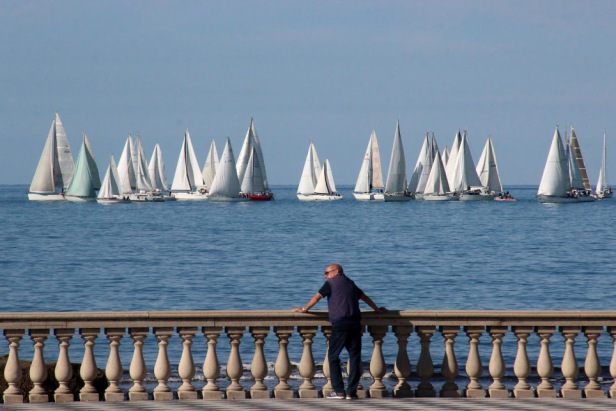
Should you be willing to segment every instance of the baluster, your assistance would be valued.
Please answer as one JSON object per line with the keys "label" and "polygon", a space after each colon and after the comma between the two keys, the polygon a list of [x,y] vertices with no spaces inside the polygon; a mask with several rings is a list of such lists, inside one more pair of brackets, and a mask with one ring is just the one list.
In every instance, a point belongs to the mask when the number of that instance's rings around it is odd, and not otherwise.
{"label": "baluster", "polygon": [[561,393],[563,398],[581,398],[582,394],[575,380],[579,372],[579,368],[574,350],[575,338],[581,329],[578,327],[560,327],[560,331],[565,339],[565,352],[561,366],[562,373],[566,380],[565,384],[561,388]]}
{"label": "baluster", "polygon": [[[323,385],[322,389],[322,393],[323,397],[326,397],[332,393],[333,389],[331,383],[330,370],[328,357],[329,343],[331,335],[331,326],[321,326],[321,330],[326,340],[326,352],[325,357],[323,361],[322,370],[327,382]],[[616,342],[615,345],[616,348]]]}
{"label": "baluster", "polygon": [[300,398],[318,398],[318,392],[312,381],[316,372],[316,367],[312,351],[312,345],[314,337],[318,331],[318,327],[307,327],[298,327],[298,331],[303,339],[303,351],[299,366],[299,375],[303,378],[303,382],[300,386],[298,391]]}
{"label": "baluster", "polygon": [[182,339],[183,350],[178,368],[178,374],[184,383],[178,388],[178,397],[180,400],[185,399],[197,399],[198,397],[197,392],[192,384],[192,380],[195,375],[195,367],[191,349],[192,345],[192,341],[198,331],[197,327],[178,327],[177,331]]}
{"label": "baluster", "polygon": [[413,326],[394,326],[393,331],[397,338],[398,347],[398,351],[394,367],[395,374],[398,379],[398,384],[393,388],[393,397],[413,397],[413,392],[410,386],[406,380],[411,375],[412,369],[410,360],[407,351],[408,339],[413,330]]}
{"label": "baluster", "polygon": [[436,327],[432,326],[416,326],[416,331],[420,338],[421,351],[417,365],[417,374],[421,380],[417,387],[416,394],[417,397],[435,397],[436,393],[430,381],[434,372],[434,368],[430,352],[430,342],[433,335],[436,331]]}
{"label": "baluster", "polygon": [[441,367],[441,371],[446,380],[442,387],[440,395],[443,397],[460,397],[461,393],[455,381],[456,377],[458,376],[459,370],[454,348],[455,339],[460,330],[459,326],[441,326],[439,329],[445,341],[445,353]]}
{"label": "baluster", "polygon": [[239,381],[243,374],[243,366],[240,355],[239,349],[240,341],[245,331],[245,327],[226,327],[225,330],[230,340],[230,344],[231,348],[227,365],[227,375],[231,381],[231,383],[227,388],[227,398],[232,399],[242,399],[247,398],[247,394],[243,389]]}
{"label": "baluster", "polygon": [[43,354],[44,344],[49,335],[49,329],[40,330],[32,329],[28,331],[31,339],[34,343],[34,353],[32,363],[30,369],[29,374],[34,386],[29,393],[29,403],[45,403],[49,401],[48,395],[43,385],[48,375]]}
{"label": "baluster", "polygon": [[502,340],[508,330],[508,327],[490,326],[487,329],[491,336],[493,347],[489,365],[489,372],[494,382],[488,387],[488,393],[491,398],[509,398],[509,393],[502,382],[502,379],[505,373],[506,367],[503,357],[501,348],[502,344]]}
{"label": "baluster", "polygon": [[518,347],[514,365],[514,373],[518,379],[518,383],[514,386],[513,395],[516,398],[532,398],[536,395],[526,380],[530,376],[531,368],[527,352],[527,340],[533,331],[533,327],[517,326],[511,328],[515,334],[518,341]]}
{"label": "baluster", "polygon": [[249,331],[252,335],[255,342],[255,351],[251,367],[251,373],[255,381],[253,385],[250,389],[251,398],[256,399],[266,399],[271,397],[267,387],[263,382],[268,372],[267,364],[264,352],[264,347],[265,339],[268,335],[271,327],[249,327]]}
{"label": "baluster", "polygon": [[606,328],[612,338],[613,348],[613,352],[610,364],[610,374],[615,382],[609,387],[608,394],[610,398],[616,398],[616,327],[611,326]]}
{"label": "baluster", "polygon": [[23,329],[17,329],[15,330],[4,330],[4,334],[9,344],[9,353],[4,372],[4,377],[8,384],[8,388],[4,391],[3,398],[5,404],[14,403],[24,403],[24,394],[18,385],[22,375],[22,371],[19,362],[19,358],[18,351],[20,342],[23,337],[25,330]]}
{"label": "baluster", "polygon": [[539,356],[537,362],[537,372],[542,381],[536,389],[538,398],[556,398],[556,392],[549,380],[553,375],[554,369],[549,349],[551,337],[555,331],[555,327],[546,327],[542,326],[537,328],[536,331],[540,338],[540,344],[541,346]]}
{"label": "baluster", "polygon": [[293,327],[274,327],[274,331],[279,339],[279,350],[274,369],[279,382],[274,388],[274,398],[288,399],[293,397],[293,392],[287,381],[291,373],[292,367],[288,355],[288,341],[294,331]]}
{"label": "baluster", "polygon": [[159,350],[154,370],[154,374],[159,383],[154,390],[153,393],[154,400],[161,401],[173,400],[173,394],[167,383],[171,373],[171,368],[167,353],[168,341],[173,335],[173,327],[162,327],[160,328],[154,328],[154,333],[158,341]]}
{"label": "baluster", "polygon": [[369,387],[370,397],[373,398],[380,398],[387,397],[388,393],[385,386],[382,381],[383,378],[386,372],[386,366],[382,350],[383,339],[388,330],[388,326],[369,326],[368,330],[373,339],[373,351],[370,363],[370,372],[373,378],[373,384]]}
{"label": "baluster", "polygon": [[132,359],[129,370],[130,377],[133,381],[133,385],[129,390],[129,401],[141,401],[148,400],[148,394],[142,383],[146,376],[147,370],[143,355],[143,347],[144,341],[149,334],[149,328],[130,328],[128,331],[133,341],[134,350]]}
{"label": "baluster", "polygon": [[69,342],[75,333],[75,329],[55,329],[54,333],[59,343],[59,355],[55,370],[55,376],[60,386],[54,391],[54,401],[57,403],[74,402],[74,396],[68,384],[73,374],[72,367],[70,363],[68,350],[69,346]]}
{"label": "baluster", "polygon": [[[366,392],[363,388],[362,384],[359,381],[357,388],[357,398],[359,399],[363,398],[366,398]],[[360,376],[362,376],[364,372],[364,368],[363,361],[359,363],[359,369],[358,371]],[[350,361],[348,361],[347,364],[346,369],[347,375],[350,375]],[[363,334],[363,329],[362,331],[362,336]],[[360,380],[361,381],[361,377]]]}
{"label": "baluster", "polygon": [[97,375],[98,370],[94,355],[94,350],[95,342],[101,329],[93,328],[90,329],[80,329],[79,331],[81,336],[84,341],[84,354],[80,370],[80,375],[84,382],[84,385],[80,391],[80,401],[85,402],[93,401],[98,402],[100,398],[98,393],[93,384],[93,382]]}
{"label": "baluster", "polygon": [[207,345],[208,347],[206,357],[203,366],[203,373],[207,383],[202,390],[203,399],[222,399],[222,392],[216,382],[220,375],[220,365],[216,354],[217,340],[223,330],[219,327],[206,327],[202,327],[202,331],[207,340]]}
{"label": "baluster", "polygon": [[599,357],[598,358],[596,347],[598,342],[597,340],[603,331],[603,327],[600,326],[596,327],[589,326],[581,328],[587,339],[588,348],[584,368],[585,373],[589,380],[588,384],[584,388],[585,398],[603,398],[605,395],[600,385],[597,380],[601,373],[601,367]]}
{"label": "baluster", "polygon": [[469,352],[465,368],[467,375],[470,380],[466,388],[466,396],[473,398],[482,398],[486,396],[486,392],[478,381],[482,374],[483,370],[481,359],[478,348],[479,343],[479,339],[484,330],[484,326],[465,326],[464,329],[469,339]]}
{"label": "baluster", "polygon": [[120,402],[126,400],[123,392],[119,385],[120,380],[123,374],[123,369],[119,353],[120,340],[122,339],[125,333],[125,328],[108,328],[104,330],[109,342],[110,350],[105,372],[109,385],[105,391],[105,401],[110,402]]}

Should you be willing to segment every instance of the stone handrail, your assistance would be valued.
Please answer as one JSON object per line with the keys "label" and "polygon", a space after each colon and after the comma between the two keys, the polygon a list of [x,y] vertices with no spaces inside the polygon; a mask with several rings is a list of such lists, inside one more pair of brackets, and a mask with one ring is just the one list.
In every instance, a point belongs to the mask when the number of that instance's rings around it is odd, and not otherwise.
{"label": "stone handrail", "polygon": [[[104,371],[109,384],[104,393],[105,401],[146,400],[151,397],[143,385],[146,369],[142,347],[146,338],[152,334],[158,342],[158,356],[153,370],[158,383],[150,395],[155,400],[186,399],[255,398],[314,398],[331,392],[327,359],[323,359],[323,373],[328,380],[319,390],[313,383],[316,368],[312,347],[313,339],[320,330],[328,342],[331,331],[326,312],[294,313],[287,311],[139,311],[135,312],[100,312],[0,313],[0,327],[9,343],[9,353],[4,372],[8,387],[3,393],[3,402],[69,402],[77,398],[81,401],[100,401],[100,395],[92,384],[97,372],[94,356],[95,341],[103,331],[109,341],[109,357]],[[363,312],[363,322],[374,343],[369,367],[373,381],[368,389],[358,394],[379,397],[391,395],[399,397],[420,396],[519,397],[603,397],[607,394],[598,383],[601,367],[596,347],[600,336],[606,331],[611,337],[612,358],[609,373],[616,378],[616,311],[433,311],[412,310],[380,313]],[[70,339],[79,335],[85,343],[79,373],[85,384],[76,395],[67,385],[73,374],[68,354]],[[54,373],[59,385],[52,393],[42,386],[47,374],[43,352],[46,341],[53,332],[59,344],[59,353]],[[388,331],[394,334],[398,344],[394,367],[398,383],[391,391],[383,384],[386,367],[383,351],[383,340]],[[506,333],[512,333],[517,341],[517,352],[512,369],[518,381],[511,391],[502,383],[506,368],[501,348]],[[203,374],[207,383],[199,393],[194,386],[195,366],[191,348],[193,339],[200,331],[206,339],[207,352],[203,361]],[[20,343],[26,334],[32,339],[34,352],[28,375],[35,386],[28,392],[23,392],[18,383],[22,377],[19,356]],[[177,371],[183,382],[175,394],[168,385],[171,369],[167,347],[174,332],[182,338],[182,352]],[[549,339],[558,331],[565,339],[561,370],[565,382],[559,391],[550,382],[554,373]],[[288,353],[289,337],[295,333],[301,335],[303,348],[298,370],[303,382],[295,392],[288,382],[292,369]],[[268,373],[264,352],[265,341],[271,330],[276,334],[278,350],[274,371],[278,383],[271,392],[263,382]],[[245,388],[239,382],[243,372],[239,346],[246,332],[251,334],[254,351],[250,370],[255,383]],[[119,352],[120,341],[128,333],[133,342],[133,355],[129,370],[132,385],[126,394],[119,385],[123,372]],[[433,387],[434,367],[430,352],[433,337],[438,331],[444,339],[444,356],[440,370],[445,382],[438,393]],[[455,339],[463,331],[469,340],[465,370],[469,382],[462,390],[456,383],[460,368],[455,353]],[[223,333],[229,337],[230,352],[225,368],[230,383],[224,391],[218,385],[221,366],[216,352],[217,340]],[[485,332],[493,340],[488,369],[492,383],[485,388],[479,380],[483,371],[478,341]],[[415,371],[421,382],[413,389],[407,381],[413,371],[407,350],[408,340],[413,331],[420,339],[420,353]],[[540,338],[540,349],[535,370],[541,381],[535,388],[527,382],[532,370],[527,351],[527,339],[534,334]],[[584,367],[587,382],[580,388],[577,379],[579,368],[574,348],[576,338],[582,331],[587,343]],[[616,396],[616,382],[606,392],[611,397]]]}

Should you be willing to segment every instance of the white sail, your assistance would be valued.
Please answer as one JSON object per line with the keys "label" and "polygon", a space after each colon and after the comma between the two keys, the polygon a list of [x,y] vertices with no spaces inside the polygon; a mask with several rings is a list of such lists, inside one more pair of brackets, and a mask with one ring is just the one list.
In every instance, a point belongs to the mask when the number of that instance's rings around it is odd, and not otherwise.
{"label": "white sail", "polygon": [[136,183],[136,191],[143,192],[152,191],[153,189],[150,183],[148,173],[148,169],[145,165],[145,161],[141,144],[138,138],[137,149],[137,158]]}
{"label": "white sail", "polygon": [[88,160],[90,172],[91,172],[92,181],[95,190],[100,190],[101,182],[99,173],[96,162],[90,142],[85,132],[84,133],[84,143],[86,147],[87,160]]}
{"label": "white sail", "polygon": [[576,160],[573,148],[569,142],[568,151],[568,164],[569,176],[571,188],[579,190],[585,190],[584,185],[578,162]]}
{"label": "white sail", "polygon": [[260,141],[255,125],[254,121],[251,117],[251,126],[252,132],[254,139],[254,143],[257,157],[261,168],[263,183],[265,190],[269,190],[269,186],[267,174],[261,145]]}
{"label": "white sail", "polygon": [[117,198],[120,194],[120,190],[117,181],[117,170],[113,156],[111,156],[109,164],[106,172],[103,179],[97,198],[100,199],[113,199]]}
{"label": "white sail", "polygon": [[537,194],[542,196],[561,197],[565,197],[570,188],[570,184],[567,159],[565,153],[563,145],[558,129],[556,127],[547,159]]}
{"label": "white sail", "polygon": [[495,154],[491,138],[489,136],[477,164],[476,171],[482,185],[488,187],[489,190],[498,193],[503,191],[498,170]]}
{"label": "white sail", "polygon": [[317,183],[314,190],[314,194],[319,194],[332,195],[336,193],[336,189],[330,165],[327,158],[322,169]]}
{"label": "white sail", "polygon": [[[84,133],[83,141],[78,158],[76,162],[74,175],[69,186],[66,191],[66,198],[69,200],[87,200],[96,198],[96,182],[95,180],[98,176],[98,171],[94,156],[86,134]],[[100,180],[97,185],[100,187]]]}
{"label": "white sail", "polygon": [[230,198],[240,198],[240,183],[237,174],[236,165],[230,141],[228,137],[220,162],[219,167],[217,171],[210,190],[210,199],[214,196]]}
{"label": "white sail", "polygon": [[606,134],[604,131],[603,142],[602,161],[597,184],[595,192],[598,194],[602,193],[604,190],[609,188],[608,177],[607,179],[606,160],[607,153],[606,148]]}
{"label": "white sail", "polygon": [[206,161],[202,173],[203,178],[205,187],[208,189],[210,188],[216,173],[217,168],[219,163],[219,159],[215,142],[216,141],[212,140]]}
{"label": "white sail", "polygon": [[316,149],[312,143],[310,143],[304,166],[298,187],[297,194],[309,195],[314,193],[314,190],[321,172],[320,164]]}
{"label": "white sail", "polygon": [[443,163],[444,166],[446,167],[449,157],[449,151],[447,146],[445,146],[445,148],[442,154],[441,155],[441,159]]}
{"label": "white sail", "polygon": [[368,193],[375,189],[384,189],[382,174],[380,156],[378,145],[375,132],[373,130],[364,156],[354,191],[357,193]]}
{"label": "white sail", "polygon": [[414,175],[418,172],[417,183],[415,187],[409,187],[409,191],[413,191],[417,193],[423,193],[425,186],[432,168],[433,160],[433,146],[428,137],[427,133],[415,166]]}
{"label": "white sail", "polygon": [[150,182],[153,190],[169,191],[166,176],[164,163],[162,155],[162,151],[158,143],[155,146],[153,153],[148,166],[148,173]]}
{"label": "white sail", "polygon": [[[468,187],[475,186],[481,186],[481,183],[477,174],[468,143],[467,138],[465,133],[461,141],[459,149],[457,154],[456,167],[454,171],[454,177],[453,182],[450,183],[450,188],[454,191],[463,191],[468,189]],[[449,180],[449,174],[448,176],[448,182]]]}
{"label": "white sail", "polygon": [[446,174],[445,170],[440,154],[437,148],[437,152],[427,181],[423,192],[425,196],[426,195],[444,195],[450,192],[450,188],[448,183]]}
{"label": "white sail", "polygon": [[132,159],[133,155],[132,154],[133,144],[131,135],[129,133],[122,153],[117,167],[121,182],[120,181],[122,194],[130,194],[135,187],[135,170],[134,165]]}
{"label": "white sail", "polygon": [[260,164],[258,156],[256,151],[256,147],[253,146],[251,152],[247,166],[244,175],[241,186],[241,192],[246,193],[250,193],[261,192],[265,191],[265,187],[263,183],[262,168]]}
{"label": "white sail", "polygon": [[456,164],[458,156],[459,149],[462,138],[459,129],[454,138],[451,151],[449,155],[446,167],[446,173],[451,186],[455,178],[456,170]]}
{"label": "white sail", "polygon": [[188,129],[186,130],[179,157],[171,189],[171,191],[190,191],[196,188],[204,186],[204,183],[200,168],[195,154]]}
{"label": "white sail", "polygon": [[29,190],[31,193],[50,194],[54,194],[57,188],[67,188],[74,173],[74,163],[64,128],[57,112],[53,121],[42,153]]}
{"label": "white sail", "polygon": [[388,172],[387,180],[385,188],[385,193],[390,194],[405,192],[407,187],[405,158],[400,131],[399,123],[398,121],[396,128],[392,152]]}
{"label": "white sail", "polygon": [[238,180],[242,181],[251,154],[252,148],[254,145],[254,139],[252,129],[252,118],[251,123],[248,128],[243,144],[237,159],[236,165]]}

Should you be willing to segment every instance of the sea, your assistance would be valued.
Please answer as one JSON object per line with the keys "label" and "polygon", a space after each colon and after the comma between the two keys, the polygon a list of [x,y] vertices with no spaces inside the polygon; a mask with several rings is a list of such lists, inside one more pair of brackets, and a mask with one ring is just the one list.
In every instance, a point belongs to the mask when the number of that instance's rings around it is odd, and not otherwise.
{"label": "sea", "polygon": [[[275,201],[234,203],[178,202],[102,205],[96,203],[30,202],[27,198],[28,185],[0,185],[0,309],[6,312],[53,311],[234,310],[285,310],[304,305],[322,284],[325,267],[332,262],[340,263],[349,277],[379,305],[392,310],[613,310],[616,299],[616,263],[614,259],[616,198],[588,203],[554,205],[540,204],[535,198],[536,186],[507,186],[516,202],[435,202],[411,201],[407,203],[360,202],[353,199],[351,186],[337,187],[345,199],[332,202],[299,202],[295,196],[296,186],[274,186]],[[392,332],[386,336],[383,348],[388,369],[387,384],[396,384],[393,368],[398,346]],[[608,369],[614,345],[606,332],[599,338],[599,353],[606,383],[611,382]],[[244,386],[250,387],[250,362],[255,348],[250,335],[246,332],[239,350],[245,367]],[[204,385],[201,369],[207,348],[202,334],[193,341],[193,354],[197,367],[195,387]],[[515,336],[509,332],[502,347],[510,381],[515,382],[512,369],[517,347]],[[157,350],[155,337],[146,339],[145,354],[151,384],[155,383],[153,371]],[[176,372],[181,353],[181,338],[176,335],[170,341],[169,354],[174,372],[171,381],[179,381]],[[455,345],[461,377],[468,352],[468,337],[461,331]],[[119,350],[125,371],[125,385],[129,386],[128,368],[132,355],[132,341],[127,334]],[[436,333],[430,349],[438,375],[444,350],[443,337]],[[564,350],[563,337],[556,332],[550,348],[555,367],[559,368]],[[103,333],[94,348],[98,366],[103,369],[110,349]],[[226,386],[224,368],[229,352],[228,339],[223,335],[218,342],[218,358],[223,367],[220,386]],[[289,355],[294,366],[301,360],[302,338],[294,333],[289,344]],[[368,383],[372,340],[367,332],[363,341],[364,381]],[[486,378],[492,343],[487,332],[481,337],[480,350]],[[266,358],[272,369],[278,350],[277,337],[271,332],[266,341]],[[415,333],[409,338],[408,351],[414,371],[421,350]],[[80,362],[83,355],[83,341],[76,333],[69,352],[73,362]],[[314,355],[320,370],[325,351],[325,341],[321,334],[314,339]],[[586,339],[581,333],[576,340],[576,354],[581,367],[586,355]],[[58,351],[56,339],[49,337],[45,350],[45,360],[54,361]],[[529,358],[534,366],[539,352],[538,337],[532,336],[528,343]],[[31,359],[32,344],[26,336],[21,343],[20,358]],[[266,382],[273,386],[277,381],[272,370]],[[298,385],[302,381],[295,369],[291,379]],[[0,343],[0,354],[8,352],[8,343]],[[313,309],[327,309],[324,300]]]}

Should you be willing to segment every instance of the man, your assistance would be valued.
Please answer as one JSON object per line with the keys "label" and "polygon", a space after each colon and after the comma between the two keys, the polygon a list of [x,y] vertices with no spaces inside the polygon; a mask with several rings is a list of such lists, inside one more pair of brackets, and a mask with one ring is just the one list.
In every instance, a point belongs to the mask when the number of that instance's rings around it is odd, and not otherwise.
{"label": "man", "polygon": [[[326,281],[321,288],[304,307],[296,307],[292,311],[305,313],[324,297],[328,297],[328,304],[329,320],[333,326],[329,342],[328,353],[331,380],[333,391],[327,398],[340,399],[349,399],[356,398],[356,392],[360,377],[361,351],[361,341],[362,331],[359,304],[360,299],[370,306],[375,311],[381,313],[387,310],[383,307],[379,307],[355,285],[353,281],[344,275],[342,266],[333,262],[326,268],[325,275]],[[349,357],[349,377],[346,391],[345,393],[339,357],[343,348],[347,349]]]}

